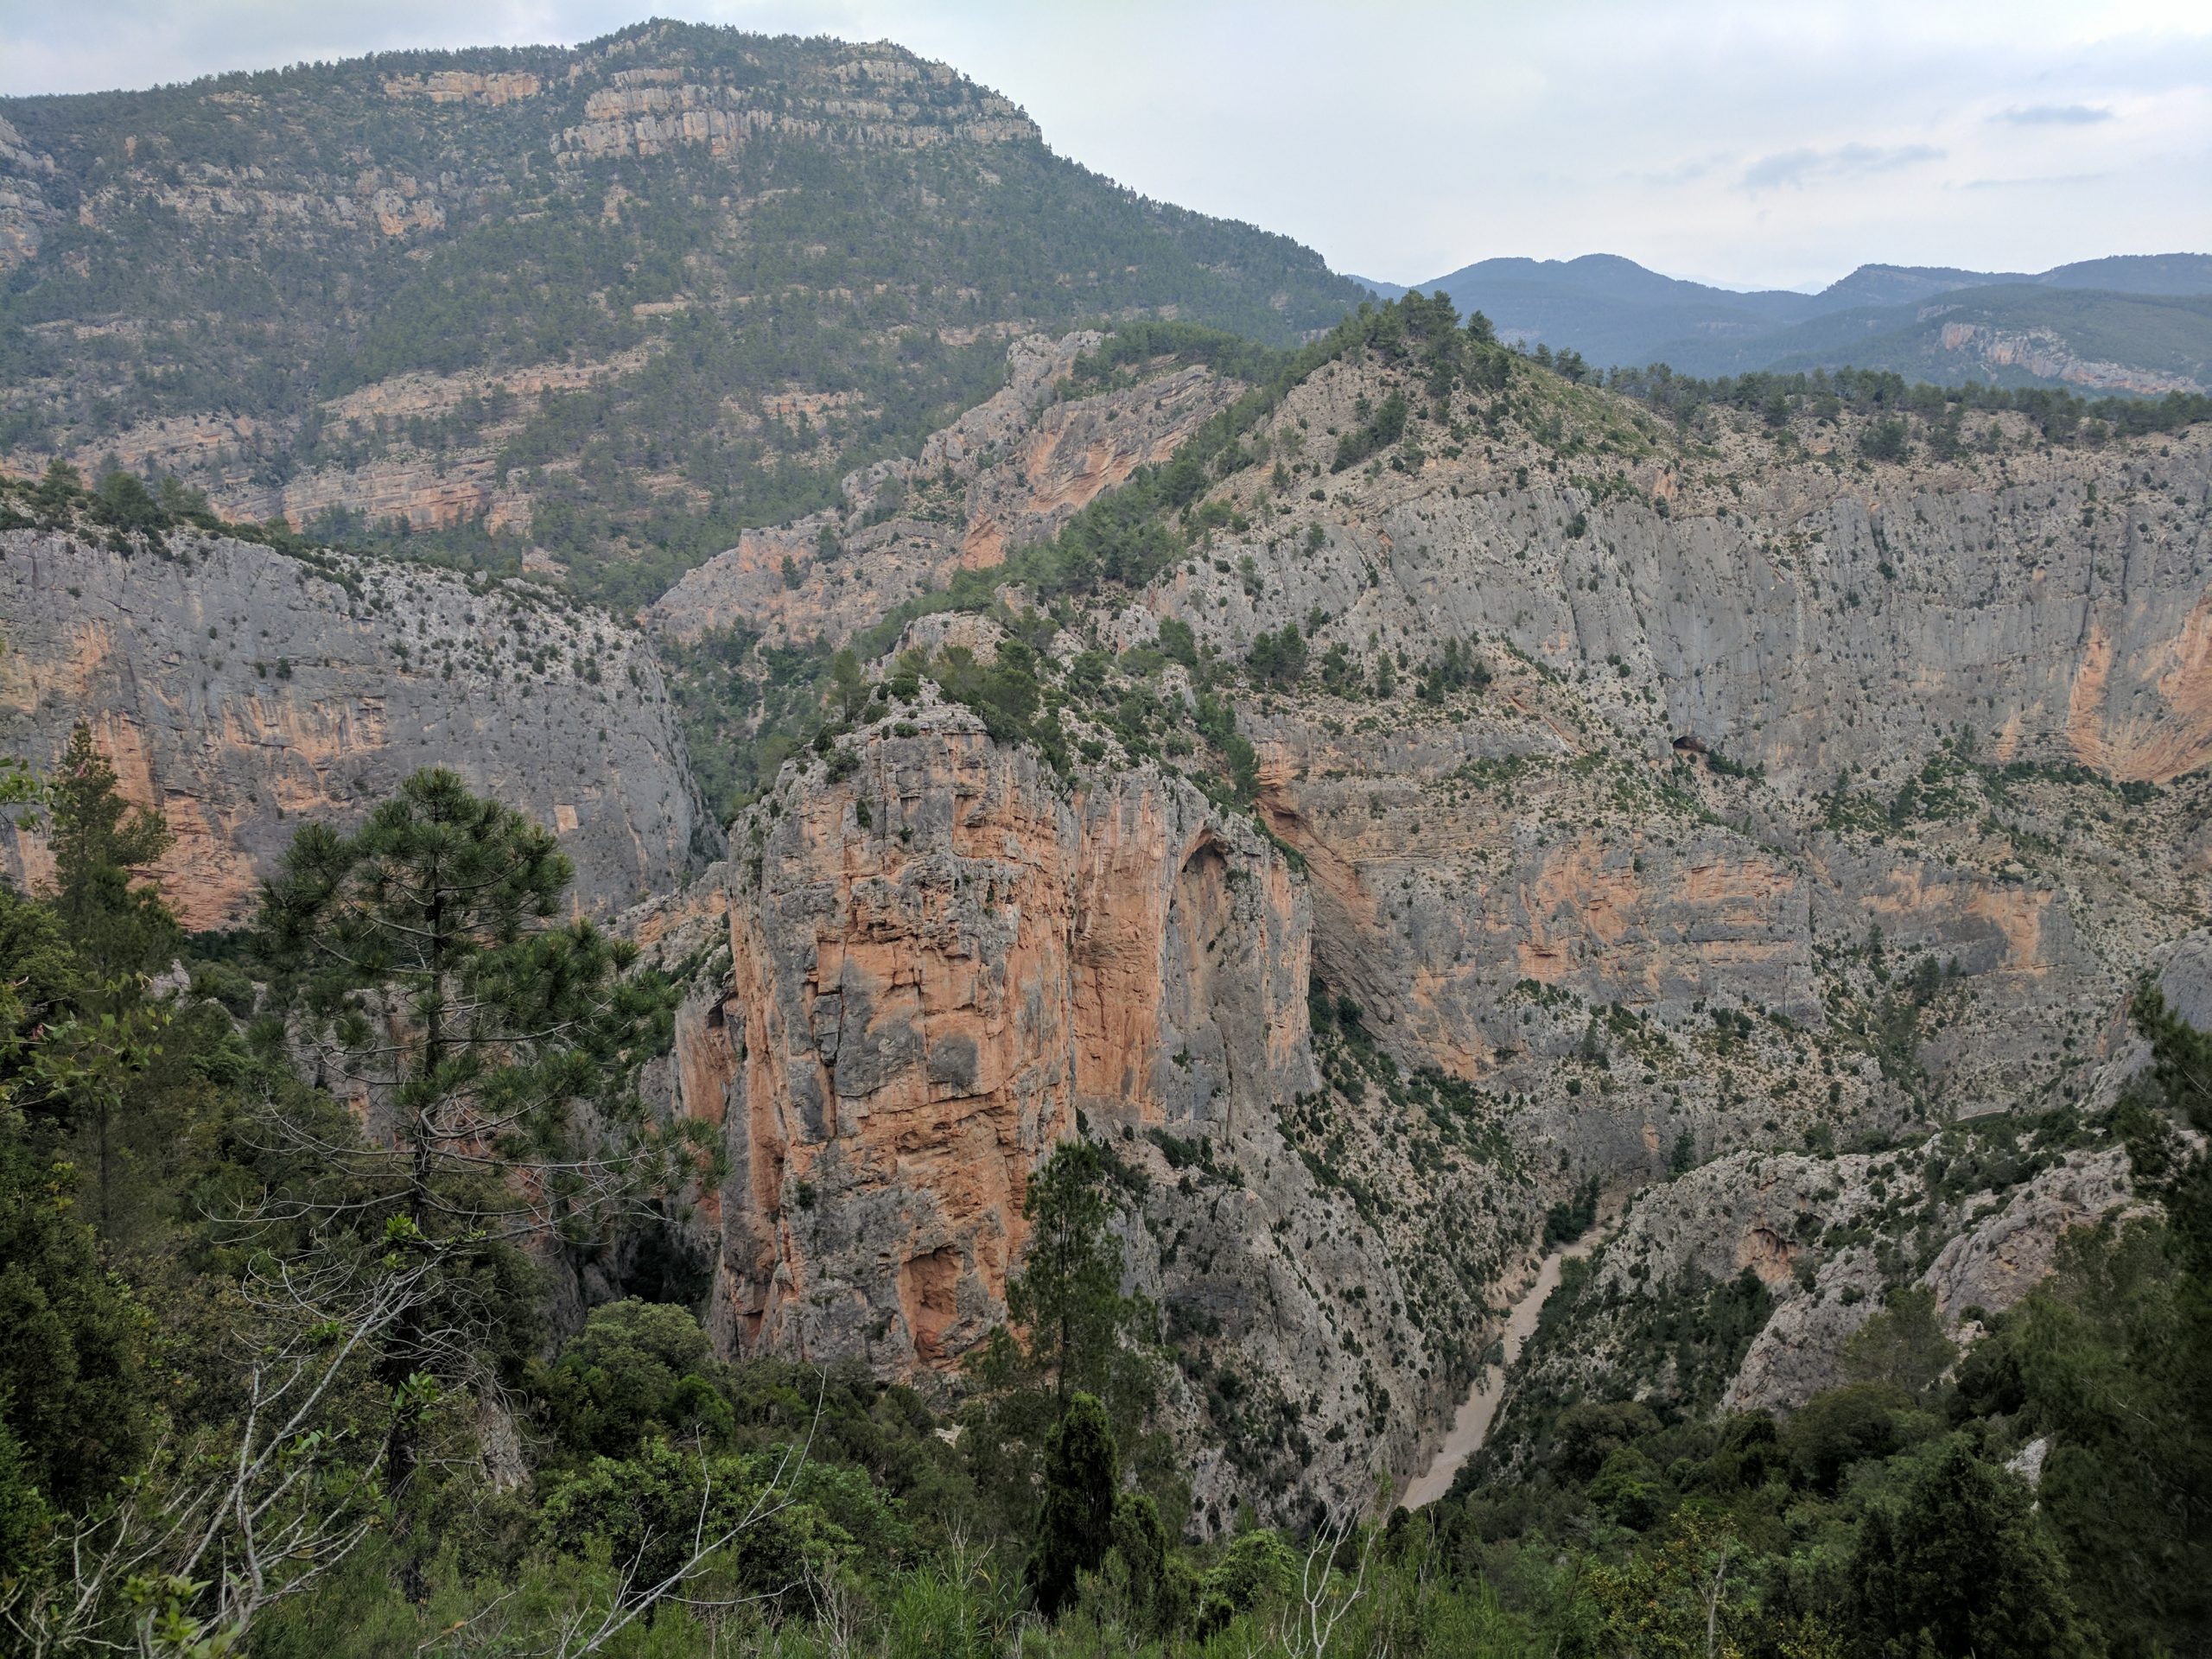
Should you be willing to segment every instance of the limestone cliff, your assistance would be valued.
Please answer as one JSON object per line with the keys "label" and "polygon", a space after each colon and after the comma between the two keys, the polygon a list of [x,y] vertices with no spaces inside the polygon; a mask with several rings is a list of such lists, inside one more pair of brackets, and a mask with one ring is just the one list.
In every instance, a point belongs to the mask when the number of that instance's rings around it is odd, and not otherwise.
{"label": "limestone cliff", "polygon": [[[2048,1264],[2060,1231],[2128,1200],[2110,1151],[2028,1141],[1903,1224],[1893,1198],[1962,1116],[2092,1102],[2135,1058],[2120,1007],[2135,977],[2212,915],[2212,431],[2059,448],[2005,414],[1947,458],[1862,459],[1856,415],[1773,431],[1719,414],[1677,433],[1626,401],[1518,367],[1503,392],[1412,413],[1401,443],[1357,472],[1330,465],[1336,442],[1410,383],[1402,366],[1355,353],[1322,366],[1242,437],[1189,517],[1187,552],[1137,592],[1059,600],[1049,694],[1086,760],[1065,798],[1029,759],[980,744],[948,783],[935,715],[868,726],[849,760],[791,774],[741,830],[729,973],[691,1040],[724,1032],[705,1076],[746,1181],[721,1194],[728,1338],[927,1368],[982,1334],[1018,1249],[1020,1181],[1056,1135],[1159,1128],[1183,1141],[1219,1109],[1266,1122],[1311,1183],[1266,1188],[1238,1132],[1222,1154],[1275,1208],[1246,1218],[1307,1247],[1342,1200],[1369,1243],[1314,1306],[1280,1305],[1281,1357],[1244,1330],[1221,1351],[1286,1390],[1332,1329],[1360,1344],[1395,1408],[1336,1424],[1403,1473],[1474,1368],[1529,1261],[1537,1215],[1587,1180],[1653,1191],[1608,1262],[1605,1297],[1751,1268],[1777,1305],[1769,1338],[1706,1394],[1783,1405],[1835,1376],[1841,1344],[1885,1287],[1927,1273],[1949,1319],[2015,1298]],[[1173,925],[1146,921],[1119,1037],[1087,1023],[1082,950],[1028,944],[1008,915],[1075,943],[1099,912],[1033,892],[993,917],[1046,848],[1049,891],[1171,799],[1173,764],[1220,765],[1189,726],[1198,682],[1228,691],[1257,758],[1255,812],[1300,920],[1217,967],[1256,996],[1291,947],[1326,992],[1283,999],[1319,1077],[1182,1101],[1206,1063],[1174,990]],[[1076,422],[1173,416],[1185,442],[1206,409],[1162,391],[1202,383],[1168,366],[1095,400],[1043,397],[1057,372],[1039,345],[1018,347],[1014,386],[913,464],[855,475],[846,512],[750,537],[658,607],[658,626],[850,635],[920,581],[994,565],[1058,517],[1001,540],[978,534],[995,489],[1060,510],[1033,466]],[[941,846],[907,810],[943,791],[973,800],[1008,869],[911,862]],[[1181,1246],[1159,1258],[1132,1232],[1131,1281],[1200,1300],[1217,1292]],[[855,568],[852,512],[937,500],[946,516],[925,535],[880,517]],[[1175,852],[1146,852],[1121,885],[1171,918]],[[846,1158],[871,1135],[913,1137],[912,1170],[887,1183]],[[994,623],[930,617],[907,639],[988,648]],[[1236,1076],[1270,1075],[1277,1051],[1216,1021]],[[1021,1037],[938,1049],[939,1031],[984,1032],[1014,1003]],[[1371,1332],[1354,1287],[1386,1283],[1391,1321]],[[1285,674],[1259,654],[1294,623],[1303,657]],[[957,926],[938,920],[962,879],[982,898]],[[1195,665],[1160,651],[1166,621],[1191,628]],[[1102,1090],[1090,1061],[1104,1042],[1126,1084]],[[1834,1156],[1871,1137],[1915,1151]],[[1249,831],[1208,807],[1224,846]]]}
{"label": "limestone cliff", "polygon": [[[1999,452],[1882,466],[1851,458],[1848,433],[1813,431],[1796,448],[1714,421],[1690,452],[1627,402],[1535,377],[1509,423],[1417,431],[1414,463],[1331,476],[1323,435],[1349,429],[1393,387],[1389,372],[1353,358],[1299,386],[1249,447],[1257,459],[1221,492],[1251,529],[1218,533],[1113,625],[1128,644],[1172,616],[1233,662],[1263,632],[1299,623],[1315,664],[1334,650],[1359,688],[1332,696],[1327,674],[1246,709],[1242,723],[1262,754],[1262,810],[1313,871],[1318,964],[1375,1011],[1400,1052],[1552,1097],[1566,1136],[1615,1169],[1690,1128],[1701,1151],[1752,1142],[1821,1109],[1798,1070],[1810,1056],[1840,1122],[2062,1090],[2099,1056],[2102,1014],[2159,945],[2206,914],[2212,849],[2204,834],[2212,715],[2212,429],[2100,449],[2051,450],[1994,416]],[[1866,1019],[1891,994],[1868,945],[1947,974],[1907,1052],[1877,1054]],[[1638,1063],[1605,1073],[1597,1123],[1558,1087],[1594,1011]],[[1471,689],[1417,696],[1423,668],[1448,645],[1466,650]],[[1398,672],[1393,696],[1375,695],[1382,656]]]}
{"label": "limestone cliff", "polygon": [[[556,830],[577,868],[576,900],[588,910],[609,911],[677,884],[719,841],[696,800],[652,656],[635,630],[570,607],[524,583],[474,582],[424,566],[315,552],[298,557],[257,544],[181,530],[154,542],[21,529],[0,532],[0,747],[42,766],[58,753],[74,722],[87,721],[132,801],[162,807],[178,840],[156,874],[189,926],[236,926],[250,915],[257,885],[303,821],[357,817],[417,767],[442,764]],[[10,829],[0,850],[11,879],[36,882],[48,874],[41,839]]]}
{"label": "limestone cliff", "polygon": [[741,627],[780,641],[820,638],[840,644],[918,593],[944,587],[957,571],[995,567],[1020,547],[1052,536],[1077,510],[1126,480],[1138,467],[1167,460],[1195,429],[1235,397],[1237,385],[1197,366],[1173,370],[1121,389],[1062,397],[1075,359],[1100,343],[1100,334],[1084,330],[1058,340],[1028,335],[1009,346],[1007,385],[923,443],[917,457],[883,461],[842,480],[843,506],[776,528],[745,533],[738,545],[690,572],[645,613],[653,630],[686,641],[709,629]]}
{"label": "limestone cliff", "polygon": [[[1451,1382],[1402,1311],[1410,1292],[1388,1243],[1342,1191],[1325,1190],[1286,1140],[1281,1114],[1319,1082],[1306,1020],[1309,914],[1301,882],[1249,821],[1220,813],[1191,785],[1147,769],[1061,781],[1028,750],[995,743],[971,715],[931,700],[889,708],[823,760],[788,768],[775,791],[738,821],[725,878],[728,952],[709,957],[714,990],[680,1022],[671,1070],[682,1111],[720,1123],[729,1173],[709,1205],[722,1241],[711,1320],[728,1351],[860,1358],[886,1376],[947,1369],[1004,1317],[1005,1283],[1025,1242],[1020,1207],[1030,1174],[1055,1142],[1082,1132],[1105,1141],[1128,1172],[1130,1274],[1253,1389],[1246,1410],[1282,1402],[1300,1435],[1273,1453],[1277,1492],[1298,1472],[1339,1494],[1360,1491],[1374,1461],[1406,1462]],[[1232,1491],[1265,1502],[1271,1483],[1224,1465],[1218,1432],[1199,1435],[1198,1497],[1224,1520]]]}

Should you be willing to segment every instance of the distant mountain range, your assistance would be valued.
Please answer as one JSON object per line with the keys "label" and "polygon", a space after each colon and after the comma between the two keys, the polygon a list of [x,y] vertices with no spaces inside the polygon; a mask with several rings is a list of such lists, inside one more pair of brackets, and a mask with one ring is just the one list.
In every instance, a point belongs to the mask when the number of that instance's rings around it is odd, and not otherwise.
{"label": "distant mountain range", "polygon": [[[1596,365],[1663,363],[1698,375],[1846,365],[1885,369],[1944,384],[2066,385],[2088,391],[2205,391],[2212,383],[2212,254],[2177,254],[2102,257],[2034,274],[1866,264],[1815,295],[1784,290],[1738,291],[1665,276],[1619,256],[1595,254],[1560,262],[1507,257],[1484,260],[1416,286],[1446,291],[1463,311],[1482,309],[1506,337],[1574,349]],[[1382,298],[1406,291],[1395,285],[1353,277]]]}

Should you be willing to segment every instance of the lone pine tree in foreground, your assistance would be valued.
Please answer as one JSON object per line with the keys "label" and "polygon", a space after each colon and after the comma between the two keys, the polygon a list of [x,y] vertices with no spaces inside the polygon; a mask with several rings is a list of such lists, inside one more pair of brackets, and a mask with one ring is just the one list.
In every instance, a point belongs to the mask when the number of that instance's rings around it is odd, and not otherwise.
{"label": "lone pine tree in foreground", "polygon": [[[418,772],[349,836],[317,823],[302,829],[264,896],[262,919],[295,1040],[305,1039],[326,1084],[366,1111],[365,1145],[316,1145],[330,1168],[329,1205],[381,1219],[391,1249],[437,1263],[438,1291],[397,1322],[385,1346],[381,1375],[404,1398],[471,1382],[486,1361],[476,1332],[498,1326],[484,1316],[518,1274],[517,1247],[549,1250],[588,1244],[624,1203],[669,1186],[679,1167],[672,1144],[655,1133],[633,1085],[638,1063],[664,1039],[669,1000],[658,980],[631,974],[637,950],[582,919],[557,922],[573,870],[551,834],[511,808],[472,794],[453,772]],[[419,1459],[420,1413],[401,1412],[391,1447],[391,1480],[404,1485]]]}

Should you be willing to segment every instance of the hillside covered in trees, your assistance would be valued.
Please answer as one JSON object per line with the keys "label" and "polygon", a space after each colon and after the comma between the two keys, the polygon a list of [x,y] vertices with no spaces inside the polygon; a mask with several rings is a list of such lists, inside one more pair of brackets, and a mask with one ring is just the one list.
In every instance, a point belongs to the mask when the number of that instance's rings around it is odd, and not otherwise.
{"label": "hillside covered in trees", "polygon": [[129,92],[1,101],[0,453],[29,473],[59,454],[95,475],[110,454],[150,478],[174,472],[234,518],[288,515],[296,527],[512,570],[534,547],[586,594],[641,604],[739,531],[826,505],[846,469],[916,442],[999,384],[1009,333],[1131,314],[1180,316],[1281,343],[1337,320],[1359,292],[1290,239],[1142,199],[1056,154],[1012,103],[904,50],[653,22],[577,48],[388,55]]}

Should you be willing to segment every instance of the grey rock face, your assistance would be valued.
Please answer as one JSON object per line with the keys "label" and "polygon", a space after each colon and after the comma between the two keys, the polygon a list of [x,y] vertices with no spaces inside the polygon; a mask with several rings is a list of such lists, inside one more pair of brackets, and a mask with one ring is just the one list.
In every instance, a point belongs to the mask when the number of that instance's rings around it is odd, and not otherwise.
{"label": "grey rock face", "polygon": [[[188,922],[197,927],[238,925],[300,823],[356,818],[419,766],[445,766],[555,830],[576,867],[575,901],[587,911],[608,912],[678,883],[720,840],[696,797],[655,660],[635,630],[559,603],[522,583],[472,584],[453,574],[397,563],[322,554],[304,559],[227,538],[173,531],[168,553],[143,545],[128,554],[68,533],[0,532],[0,746],[42,766],[58,753],[75,721],[88,721],[131,800],[162,807],[178,842],[156,872]],[[0,846],[10,877],[36,882],[48,869],[41,840],[10,829]]]}
{"label": "grey rock face", "polygon": [[[1147,768],[1062,784],[1027,750],[993,743],[970,714],[925,699],[853,735],[848,759],[788,766],[775,790],[740,820],[724,885],[731,949],[701,1014],[681,1023],[671,1072],[682,1111],[720,1123],[730,1173],[708,1206],[722,1243],[709,1325],[727,1351],[861,1359],[887,1376],[947,1370],[1004,1317],[1006,1285],[1026,1240],[1022,1202],[1032,1172],[1061,1140],[1087,1133],[1135,1173],[1124,1243],[1128,1283],[1182,1314],[1263,1398],[1293,1403],[1307,1436],[1277,1483],[1349,1495],[1365,1484],[1371,1456],[1406,1464],[1448,1385],[1423,1339],[1403,1319],[1408,1293],[1387,1243],[1343,1191],[1325,1191],[1285,1139],[1280,1112],[1319,1082],[1306,1020],[1308,913],[1300,884],[1249,822],[1218,813],[1195,788]],[[1213,1452],[1197,1471],[1201,1510],[1225,1523],[1231,1491],[1273,1501]],[[1195,1422],[1199,1396],[1179,1385],[1177,1414]]]}
{"label": "grey rock face", "polygon": [[842,642],[922,590],[943,587],[959,571],[995,566],[1020,548],[1051,537],[1085,504],[1125,480],[1139,466],[1162,461],[1237,393],[1237,385],[1197,366],[1088,397],[1059,397],[1077,357],[1101,343],[1098,333],[1082,330],[1058,339],[1027,335],[1009,346],[1007,385],[923,443],[916,458],[887,458],[843,479],[844,506],[778,527],[746,532],[737,545],[690,572],[645,613],[655,632],[689,640],[708,629],[740,627],[772,638]]}
{"label": "grey rock face", "polygon": [[[1701,1154],[1798,1135],[2069,1097],[2126,1036],[2103,1027],[2132,983],[2207,905],[2206,772],[2212,757],[2212,428],[2103,449],[2055,450],[1999,421],[2003,453],[1881,467],[1857,461],[1847,432],[1810,435],[1813,454],[1715,420],[1681,446],[1611,400],[1565,394],[1481,431],[1479,406],[1416,432],[1426,458],[1333,474],[1325,435],[1351,429],[1394,384],[1371,363],[1346,359],[1301,385],[1249,444],[1259,459],[1221,492],[1251,528],[1226,531],[1154,583],[1143,601],[1235,662],[1261,632],[1298,624],[1317,668],[1334,652],[1362,690],[1330,696],[1311,667],[1296,694],[1246,702],[1241,725],[1262,753],[1263,810],[1312,870],[1317,971],[1357,997],[1393,1051],[1540,1102],[1530,1128],[1586,1167],[1637,1174],[1686,1130]],[[1424,703],[1414,682],[1446,645],[1465,646],[1488,682]],[[1604,1049],[1637,1060],[1559,1086],[1596,1017],[1638,1024],[1601,1034]],[[1890,977],[1924,963],[1939,976],[1906,1031]],[[1372,690],[1383,658],[1397,669],[1390,696]],[[1554,416],[1568,442],[1529,438]]]}
{"label": "grey rock face", "polygon": [[2200,1031],[2212,1032],[2212,931],[2199,930],[2178,940],[2158,972],[2158,987],[2174,1013]]}
{"label": "grey rock face", "polygon": [[[2010,1308],[2050,1274],[2066,1231],[2134,1207],[2125,1152],[2109,1146],[2044,1154],[1996,1128],[1985,1137],[1971,1123],[1884,1152],[1833,1155],[1741,1150],[1637,1193],[1592,1268],[1590,1288],[1549,1347],[1532,1354],[1528,1372],[1551,1385],[1667,1395],[1677,1384],[1666,1356],[1637,1352],[1629,1341],[1638,1302],[1653,1295],[1692,1306],[1709,1287],[1751,1273],[1770,1300],[1770,1312],[1714,1401],[1721,1408],[1789,1410],[1847,1379],[1846,1347],[1897,1286],[1925,1287],[1948,1334],[1964,1344],[1979,1336],[1975,1316]],[[1501,1433],[1508,1445],[1518,1429],[1510,1398]],[[1916,1253],[1933,1247],[1935,1257],[1916,1271]]]}
{"label": "grey rock face", "polygon": [[[2185,989],[2212,869],[2204,823],[2212,756],[2212,434],[2056,452],[2006,428],[2002,454],[1903,467],[1859,463],[1843,432],[1812,454],[1718,424],[1682,442],[1595,394],[1515,413],[1520,435],[1476,408],[1420,429],[1427,455],[1335,474],[1323,438],[1363,420],[1389,383],[1350,361],[1319,373],[1243,442],[1253,459],[1211,493],[1220,527],[1135,598],[1117,594],[1070,622],[1050,654],[1144,645],[1173,617],[1228,664],[1293,622],[1312,652],[1298,683],[1238,687],[1237,721],[1257,751],[1261,817],[1301,857],[1313,969],[1399,1070],[1350,1077],[1337,1036],[1316,1035],[1329,1086],[1276,1097],[1276,1141],[1251,1148],[1178,1100],[1166,1064],[1230,1102],[1272,1049],[1221,1024],[1218,1057],[1179,1022],[1102,1039],[1054,993],[1025,998],[1041,1046],[1015,1065],[942,1019],[887,1020],[882,965],[853,979],[852,962],[938,912],[902,874],[856,927],[845,889],[882,827],[922,828],[878,801],[931,797],[906,784],[801,836],[794,804],[756,827],[772,937],[839,938],[835,969],[780,962],[772,985],[806,987],[803,1077],[744,1097],[790,1103],[779,1145],[840,1145],[842,1115],[917,1090],[951,1101],[1025,1077],[1031,1091],[1008,1123],[887,1189],[823,1161],[855,1193],[849,1229],[753,1195],[728,1229],[734,1338],[792,1346],[806,1329],[898,1367],[977,1334],[998,1306],[989,1274],[1019,1261],[1018,1187],[1000,1176],[949,1226],[944,1195],[1042,1151],[1059,1110],[1052,1068],[1109,1051],[1154,1103],[1128,1121],[1112,1090],[1073,1089],[1088,1123],[1211,1136],[1249,1194],[1240,1245],[1235,1204],[1155,1182],[1131,1236],[1130,1273],[1169,1301],[1217,1315],[1243,1373],[1294,1395],[1303,1349],[1270,1344],[1244,1310],[1267,1305],[1309,1348],[1313,1330],[1251,1226],[1283,1238],[1394,1402],[1427,1422],[1335,1420],[1403,1471],[1495,1325],[1485,1302],[1513,1281],[1535,1215],[1586,1177],[1649,1188],[1600,1270],[1612,1311],[1561,1363],[1590,1373],[1625,1363],[1630,1311],[1658,1285],[1757,1274],[1776,1309],[1740,1370],[1703,1396],[1789,1405],[1836,1378],[1847,1340],[1922,1262],[1948,1317],[2021,1294],[2065,1228],[2125,1200],[2108,1172],[2073,1160],[1934,1207],[1899,1230],[1938,1122],[2104,1094],[2133,1058],[2121,1007],[2138,972],[2163,964]],[[1090,767],[1072,801],[1004,830],[992,856],[1110,843],[1100,803],[1144,799],[1150,763]],[[753,568],[748,601],[789,619],[822,602],[847,626],[810,536],[795,548],[796,588]],[[1017,952],[979,916],[948,934],[984,984]],[[1294,935],[1275,931],[1212,965],[1209,1005]],[[1499,1153],[1461,1160],[1439,1132],[1463,1109]],[[1905,1134],[1913,1153],[1844,1156],[1813,1151],[1873,1131]],[[1416,1313],[1370,1328],[1351,1289],[1382,1285]],[[1447,645],[1480,671],[1441,691],[1414,687]],[[1398,1277],[1332,1218],[1344,1189]],[[1071,419],[1075,406],[1008,399],[993,421]],[[1272,1189],[1278,1147],[1295,1150],[1313,1186]],[[928,633],[982,648],[988,625],[948,616]],[[1527,437],[1551,413],[1580,424],[1566,448]],[[1102,1007],[1165,1007],[1141,974]],[[851,483],[855,504],[918,472],[892,467]],[[1417,1067],[1435,1067],[1462,1092],[1421,1103]],[[901,741],[869,738],[857,777],[872,779]],[[1133,959],[1171,985],[1174,954],[1089,957],[1072,963]],[[1191,678],[1170,665],[1148,690],[1187,703]],[[1167,862],[1147,855],[1122,886],[1155,892]],[[982,781],[951,786],[979,804],[1018,798]],[[810,1282],[793,1239],[836,1263]],[[1248,1269],[1192,1274],[1192,1249]],[[1166,1240],[1154,1269],[1136,1230]]]}

